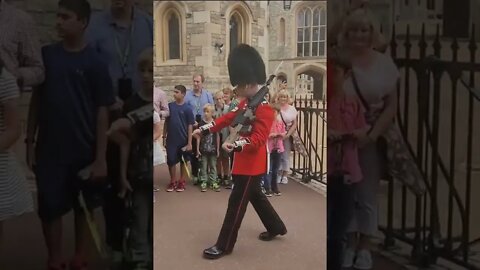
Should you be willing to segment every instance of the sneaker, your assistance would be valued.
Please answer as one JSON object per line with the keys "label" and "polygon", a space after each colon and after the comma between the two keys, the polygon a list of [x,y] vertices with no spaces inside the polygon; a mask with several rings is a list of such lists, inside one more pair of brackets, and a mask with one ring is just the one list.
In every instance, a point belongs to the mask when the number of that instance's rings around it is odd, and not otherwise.
{"label": "sneaker", "polygon": [[168,192],[172,192],[176,189],[177,185],[178,184],[174,181],[172,182],[170,182],[167,186],[166,191]]}
{"label": "sneaker", "polygon": [[192,181],[194,185],[198,185],[199,184],[198,177],[193,176],[192,179]]}
{"label": "sneaker", "polygon": [[214,192],[219,192],[220,190],[220,185],[216,182],[215,181],[212,185],[212,190],[216,191]]}
{"label": "sneaker", "polygon": [[280,196],[283,194],[279,191],[277,191],[272,193],[276,196]]}
{"label": "sneaker", "polygon": [[266,197],[272,197],[273,194],[271,190],[267,190],[265,193]]}
{"label": "sneaker", "polygon": [[201,192],[206,192],[207,190],[207,183],[206,182],[202,182],[201,185]]}
{"label": "sneaker", "polygon": [[230,179],[228,178],[227,178],[224,183],[225,185],[225,189],[231,189],[232,187],[232,183]]}
{"label": "sneaker", "polygon": [[368,250],[361,250],[359,251],[358,251],[354,266],[352,266],[356,269],[363,270],[367,270],[372,269],[373,263],[371,252]]}
{"label": "sneaker", "polygon": [[179,192],[183,192],[185,189],[185,184],[186,184],[184,180],[182,182],[181,180],[177,186],[176,191]]}
{"label": "sneaker", "polygon": [[281,183],[282,177],[280,174],[277,176],[277,180],[276,178],[277,183]]}
{"label": "sneaker", "polygon": [[288,184],[288,177],[284,176],[281,178],[281,183],[284,184]]}
{"label": "sneaker", "polygon": [[356,254],[354,249],[350,248],[346,248],[344,252],[342,266],[344,268],[350,268],[354,265],[353,264],[355,257]]}

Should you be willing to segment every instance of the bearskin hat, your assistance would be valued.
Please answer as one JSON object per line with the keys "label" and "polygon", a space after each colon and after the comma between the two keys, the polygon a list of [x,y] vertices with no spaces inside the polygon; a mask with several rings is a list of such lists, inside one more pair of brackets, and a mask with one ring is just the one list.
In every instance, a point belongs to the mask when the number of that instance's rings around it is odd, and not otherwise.
{"label": "bearskin hat", "polygon": [[228,58],[228,68],[230,80],[232,86],[243,86],[249,84],[264,84],[266,80],[266,76],[265,65],[263,60],[261,56],[256,49],[246,44],[240,44],[231,51]]}

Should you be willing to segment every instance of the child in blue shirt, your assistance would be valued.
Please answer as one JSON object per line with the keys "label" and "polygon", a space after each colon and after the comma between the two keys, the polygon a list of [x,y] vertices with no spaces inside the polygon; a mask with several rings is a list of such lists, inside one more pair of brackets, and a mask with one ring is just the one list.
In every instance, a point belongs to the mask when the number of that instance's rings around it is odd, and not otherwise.
{"label": "child in blue shirt", "polygon": [[[169,108],[170,114],[166,121],[166,126],[165,130],[166,138],[167,166],[168,164],[171,180],[167,187],[166,191],[171,192],[175,190],[179,192],[185,191],[186,167],[190,156],[186,153],[192,151],[192,135],[193,125],[195,121],[193,113],[190,106],[185,103],[186,88],[182,85],[178,85],[174,87],[174,102],[169,103]],[[177,182],[176,175],[176,165],[181,162],[181,171],[180,178]]]}

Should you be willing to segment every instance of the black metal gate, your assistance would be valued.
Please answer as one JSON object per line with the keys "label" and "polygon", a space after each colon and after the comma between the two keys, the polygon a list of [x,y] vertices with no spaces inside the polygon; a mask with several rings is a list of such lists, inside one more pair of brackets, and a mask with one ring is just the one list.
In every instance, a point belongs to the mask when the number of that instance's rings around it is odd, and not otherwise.
{"label": "black metal gate", "polygon": [[[480,149],[478,137],[480,133],[480,94],[475,89],[475,80],[480,74],[480,65],[475,63],[477,46],[474,35],[475,27],[471,29],[472,34],[468,41],[459,42],[456,38],[446,40],[440,37],[439,25],[433,39],[427,40],[424,26],[420,35],[414,41],[407,25],[407,35],[400,41],[395,38],[395,26],[390,48],[390,52],[403,75],[398,93],[399,101],[397,121],[424,177],[428,191],[425,196],[416,196],[396,180],[388,181],[386,215],[384,223],[379,229],[385,234],[385,248],[392,247],[397,239],[412,246],[412,263],[421,266],[428,266],[441,258],[470,269],[480,269],[479,265],[472,260],[474,247],[480,242],[480,219],[472,206],[480,201],[476,195],[480,189],[474,180],[475,164],[480,162],[477,157]],[[404,51],[400,57],[399,51]]]}
{"label": "black metal gate", "polygon": [[307,157],[303,157],[297,153],[293,154],[292,169],[293,175],[299,174],[304,182],[308,182],[314,180],[326,184],[325,180],[326,170],[325,162],[326,150],[326,110],[325,97],[323,100],[315,99],[311,96],[304,95],[306,96],[295,98],[294,105],[298,112],[298,118],[297,116],[298,125],[297,129],[300,137],[306,148],[307,152]]}

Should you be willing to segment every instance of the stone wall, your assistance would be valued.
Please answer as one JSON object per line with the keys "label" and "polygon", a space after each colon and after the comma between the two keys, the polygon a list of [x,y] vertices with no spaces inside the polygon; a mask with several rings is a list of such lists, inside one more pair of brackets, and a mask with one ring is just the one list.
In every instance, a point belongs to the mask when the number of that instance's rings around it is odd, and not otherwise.
{"label": "stone wall", "polygon": [[[288,83],[288,89],[292,95],[296,92],[297,83],[301,83],[297,78],[298,73],[305,71],[303,67],[307,70],[311,69],[319,73],[322,77],[326,70],[326,57],[296,57],[296,14],[297,10],[305,5],[318,5],[326,7],[326,1],[292,1],[292,5],[290,10],[285,11],[283,7],[283,1],[271,1],[269,7],[268,29],[269,55],[268,69],[272,73],[281,62],[284,61],[277,73],[286,75]],[[282,17],[285,21],[285,45],[280,42],[280,21]],[[274,89],[278,88],[279,81],[275,81],[272,87]]]}
{"label": "stone wall", "polygon": [[[33,19],[38,29],[36,32],[42,44],[49,43],[57,39],[56,32],[54,28],[55,24],[57,7],[59,0],[6,0],[10,3],[27,12]],[[109,7],[110,0],[90,0],[89,3],[91,4],[93,12],[98,12],[98,11]],[[144,10],[151,14],[152,12],[152,0],[136,0],[137,4]]]}
{"label": "stone wall", "polygon": [[[204,87],[214,92],[223,88],[231,86],[228,78],[227,59],[228,55],[227,46],[227,36],[226,31],[227,25],[226,18],[229,14],[225,14],[231,6],[243,2],[248,12],[251,12],[251,45],[257,48],[267,62],[269,57],[266,55],[268,44],[266,26],[267,8],[266,1],[261,2],[257,1],[207,1],[203,2],[195,1],[183,1],[191,15],[186,17],[186,35],[185,39],[186,53],[186,64],[170,64],[158,63],[155,67],[155,81],[156,85],[162,87],[170,95],[174,85],[179,84],[183,84],[188,88],[192,88],[192,75],[195,73],[203,73],[206,79]],[[159,15],[161,7],[160,4],[164,1],[155,1],[154,6],[154,12]],[[223,49],[221,53],[213,46],[216,44],[224,44]],[[157,38],[155,42],[161,42],[161,38]],[[161,27],[158,21],[155,27]]]}

